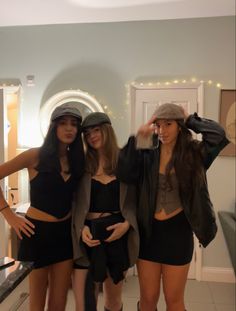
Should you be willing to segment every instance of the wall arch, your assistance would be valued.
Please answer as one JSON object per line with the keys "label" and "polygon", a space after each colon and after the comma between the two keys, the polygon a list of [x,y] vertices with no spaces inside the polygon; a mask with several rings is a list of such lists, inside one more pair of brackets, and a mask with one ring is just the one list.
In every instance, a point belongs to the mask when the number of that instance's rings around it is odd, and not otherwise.
{"label": "wall arch", "polygon": [[81,113],[83,118],[90,113],[97,111],[104,112],[104,111],[101,105],[93,96],[86,92],[79,90],[65,90],[60,92],[59,92],[54,95],[47,100],[40,110],[40,127],[43,137],[46,134],[50,120],[51,113],[56,107],[67,102],[74,102],[74,105],[79,109]]}

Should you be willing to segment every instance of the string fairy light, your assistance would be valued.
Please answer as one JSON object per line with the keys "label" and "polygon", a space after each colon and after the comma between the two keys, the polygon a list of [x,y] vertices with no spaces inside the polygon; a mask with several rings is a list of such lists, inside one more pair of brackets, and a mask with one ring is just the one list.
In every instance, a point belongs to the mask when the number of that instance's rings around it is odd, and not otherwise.
{"label": "string fairy light", "polygon": [[[191,79],[178,78],[171,80],[154,81],[142,82],[134,81],[125,84],[126,90],[126,100],[124,104],[125,108],[121,111],[124,113],[122,114],[116,114],[112,111],[108,104],[104,104],[100,103],[105,113],[107,113],[111,118],[120,120],[124,120],[126,118],[123,114],[128,112],[128,109],[126,109],[130,106],[131,98],[131,90],[130,86],[143,89],[147,88],[148,89],[159,88],[163,87],[165,88],[170,87],[173,85],[175,87],[180,86],[186,84],[194,84],[199,83],[203,84],[204,83],[209,86],[218,88],[218,89],[222,88],[222,83],[218,82],[214,82],[214,81],[210,79],[208,80],[199,80],[195,77],[189,78]],[[13,85],[8,85],[4,82],[0,87],[4,88],[8,87]],[[86,92],[83,92],[92,98],[96,99],[95,96],[90,94]],[[21,101],[23,101],[23,91],[22,89],[21,96]]]}
{"label": "string fairy light", "polygon": [[127,94],[130,95],[129,92],[129,88],[130,86],[142,88],[152,88],[156,86],[160,87],[165,86],[171,86],[172,84],[177,85],[186,84],[206,83],[207,85],[214,86],[218,88],[220,88],[222,87],[222,83],[218,82],[214,82],[214,81],[210,79],[208,80],[199,80],[195,77],[192,77],[192,78],[188,80],[186,79],[174,79],[173,81],[169,80],[165,81],[155,81],[141,82],[133,81],[129,84],[124,85],[127,87]]}
{"label": "string fairy light", "polygon": [[[131,91],[131,87],[135,88],[144,89],[149,89],[160,88],[158,89],[164,88],[168,88],[172,86],[174,87],[172,88],[181,87],[181,85],[195,85],[199,83],[202,84],[206,83],[205,84],[211,87],[222,88],[222,83],[218,82],[214,82],[214,81],[210,79],[208,80],[197,79],[194,75],[192,78],[186,79],[182,78],[178,78],[171,80],[154,81],[142,82],[134,81],[125,84],[126,90],[127,90],[126,95],[127,93],[126,100],[124,106],[129,107],[131,103],[131,95],[132,97]],[[122,117],[121,115],[120,120]]]}

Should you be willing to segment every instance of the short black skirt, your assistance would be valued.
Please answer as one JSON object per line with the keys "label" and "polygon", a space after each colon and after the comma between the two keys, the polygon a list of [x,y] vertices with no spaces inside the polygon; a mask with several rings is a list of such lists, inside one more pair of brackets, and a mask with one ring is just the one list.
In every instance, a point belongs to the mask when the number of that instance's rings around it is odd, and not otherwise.
{"label": "short black skirt", "polygon": [[150,261],[164,264],[175,265],[184,265],[190,263],[192,259],[193,251],[193,233],[184,213],[185,212],[181,212],[174,217],[161,221],[154,218],[151,237],[148,240],[142,232],[140,232],[140,249],[139,258]]}
{"label": "short black skirt", "polygon": [[34,261],[34,268],[41,268],[46,266],[73,258],[73,252],[71,232],[71,218],[58,222],[49,222],[37,220],[31,218],[26,216],[27,219],[32,222],[35,226],[34,230],[35,234],[30,237],[30,238],[23,234],[23,238],[20,242],[20,245],[18,255],[18,260],[25,261]]}

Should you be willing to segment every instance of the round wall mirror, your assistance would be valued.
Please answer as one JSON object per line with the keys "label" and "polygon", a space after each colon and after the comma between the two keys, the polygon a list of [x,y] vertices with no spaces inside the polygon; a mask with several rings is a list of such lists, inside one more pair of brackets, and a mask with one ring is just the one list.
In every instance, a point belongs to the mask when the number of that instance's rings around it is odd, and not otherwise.
{"label": "round wall mirror", "polygon": [[80,90],[65,90],[54,95],[46,101],[40,110],[40,126],[43,137],[46,135],[50,121],[50,117],[53,110],[58,106],[65,103],[70,102],[74,102],[74,104],[80,111],[83,118],[92,112],[101,111],[99,112],[104,112],[103,108],[95,98],[89,94]]}

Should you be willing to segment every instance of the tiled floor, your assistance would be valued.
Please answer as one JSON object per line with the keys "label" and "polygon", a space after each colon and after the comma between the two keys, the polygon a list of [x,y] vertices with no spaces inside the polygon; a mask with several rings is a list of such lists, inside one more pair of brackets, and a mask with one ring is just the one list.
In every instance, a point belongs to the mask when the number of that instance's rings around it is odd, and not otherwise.
{"label": "tiled floor", "polygon": [[[186,307],[188,311],[236,311],[235,302],[235,284],[229,283],[205,282],[200,282],[193,280],[188,280],[185,295]],[[123,311],[136,311],[136,306],[139,295],[139,289],[137,276],[129,276],[124,284],[123,297],[124,306]],[[74,304],[73,294],[74,293],[70,292],[66,311],[75,311]],[[158,311],[166,311],[164,298],[162,293],[158,305]],[[103,311],[103,301],[102,294],[100,294],[98,304],[98,311]]]}

